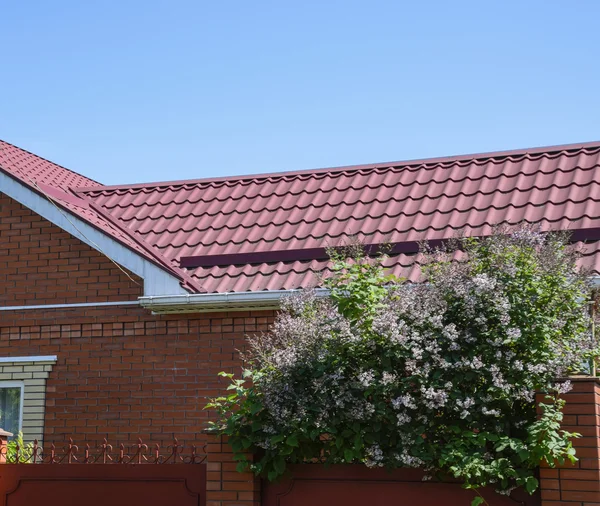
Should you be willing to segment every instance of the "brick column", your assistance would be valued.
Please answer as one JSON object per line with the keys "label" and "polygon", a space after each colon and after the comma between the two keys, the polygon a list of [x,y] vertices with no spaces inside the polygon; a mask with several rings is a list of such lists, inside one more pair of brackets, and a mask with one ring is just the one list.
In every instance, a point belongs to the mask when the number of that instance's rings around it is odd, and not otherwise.
{"label": "brick column", "polygon": [[563,424],[564,430],[581,433],[582,437],[573,441],[579,461],[573,465],[569,463],[554,469],[543,465],[540,471],[540,483],[542,502],[542,506],[600,506],[600,380],[596,378],[581,377],[571,379],[573,386],[573,390],[564,396],[566,403],[564,410],[565,414]]}
{"label": "brick column", "polygon": [[227,438],[221,437],[209,436],[207,447],[207,506],[260,506],[260,480],[251,473],[237,473],[236,468],[236,463],[233,458],[233,451],[227,442]]}

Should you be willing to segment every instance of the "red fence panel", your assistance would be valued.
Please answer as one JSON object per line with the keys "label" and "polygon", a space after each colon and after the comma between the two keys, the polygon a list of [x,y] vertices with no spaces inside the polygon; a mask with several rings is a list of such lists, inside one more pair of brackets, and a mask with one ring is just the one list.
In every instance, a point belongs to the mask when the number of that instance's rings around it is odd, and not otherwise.
{"label": "red fence panel", "polygon": [[88,445],[79,446],[71,440],[58,448],[53,444],[44,449],[35,442],[31,445],[7,447],[5,436],[0,442],[0,506],[35,506],[39,505],[76,506],[129,506],[133,505],[156,506],[206,506],[206,455],[198,453],[195,446],[186,448],[175,439],[172,444],[162,448],[157,444],[148,446],[141,440],[131,445],[120,444],[115,447],[105,440],[99,446],[92,448]]}
{"label": "red fence panel", "polygon": [[82,465],[28,464],[2,464],[0,468],[0,506],[25,506],[48,505],[71,506],[130,506],[134,505],[155,506],[206,506],[206,464],[188,465],[171,465],[167,464],[147,465],[108,465],[98,464]]}
{"label": "red fence panel", "polygon": [[[476,492],[463,489],[456,483],[442,483],[422,480],[423,471],[404,469],[391,472],[381,469],[369,469],[364,466],[346,465],[332,466],[328,468],[315,464],[291,466],[291,477],[277,484],[264,483],[262,506],[330,506],[334,505],[353,506],[469,506]],[[511,497],[501,496],[492,490],[481,491],[490,506],[538,506],[540,502],[539,494],[532,496],[516,491]]]}

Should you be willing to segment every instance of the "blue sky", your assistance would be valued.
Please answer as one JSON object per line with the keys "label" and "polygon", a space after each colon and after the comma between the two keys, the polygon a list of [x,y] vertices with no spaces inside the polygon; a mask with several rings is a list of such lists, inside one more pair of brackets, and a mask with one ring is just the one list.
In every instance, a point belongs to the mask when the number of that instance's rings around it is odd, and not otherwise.
{"label": "blue sky", "polygon": [[107,0],[103,2],[29,0],[3,3],[0,36],[0,138],[6,140],[107,184],[206,177],[377,162],[595,140],[600,140],[600,47],[597,24],[600,14],[600,2],[552,0],[454,1],[269,1]]}

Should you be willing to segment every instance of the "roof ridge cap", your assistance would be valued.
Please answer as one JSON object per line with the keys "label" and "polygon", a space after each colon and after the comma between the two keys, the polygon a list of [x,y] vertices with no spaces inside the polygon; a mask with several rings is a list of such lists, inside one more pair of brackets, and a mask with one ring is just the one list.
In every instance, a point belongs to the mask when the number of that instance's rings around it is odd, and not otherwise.
{"label": "roof ridge cap", "polygon": [[462,161],[503,158],[507,157],[550,154],[565,151],[581,151],[587,149],[600,149],[600,140],[589,142],[527,148],[510,150],[485,152],[426,158],[421,158],[398,161],[330,167],[266,173],[249,174],[182,180],[159,181],[153,182],[112,185],[102,185],[98,187],[84,187],[72,188],[75,193],[86,193],[107,191],[155,189],[172,186],[180,186],[218,183],[222,184],[273,178],[297,177],[344,172],[357,172],[363,170],[373,170],[397,167],[406,167],[424,165],[461,162]]}

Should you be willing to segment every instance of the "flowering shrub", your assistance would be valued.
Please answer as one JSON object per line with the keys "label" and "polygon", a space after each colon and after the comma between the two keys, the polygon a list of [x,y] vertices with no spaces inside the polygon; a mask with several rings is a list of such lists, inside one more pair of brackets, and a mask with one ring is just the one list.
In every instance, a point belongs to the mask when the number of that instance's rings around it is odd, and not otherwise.
{"label": "flowering shrub", "polygon": [[[569,382],[555,383],[570,372],[584,370],[596,353],[588,308],[589,290],[563,235],[545,235],[523,228],[511,234],[498,234],[479,240],[462,240],[446,251],[425,251],[424,283],[412,284],[385,275],[380,260],[372,260],[356,252],[350,259],[346,252],[332,252],[333,275],[325,282],[331,296],[318,298],[311,290],[286,299],[270,333],[250,339],[249,365],[241,379],[222,373],[231,380],[230,395],[213,400],[208,406],[218,411],[219,419],[211,424],[213,431],[229,436],[241,470],[247,467],[273,481],[284,473],[287,464],[318,460],[328,463],[363,463],[369,467],[424,467],[429,476],[448,475],[463,481],[465,487],[476,489],[493,483],[502,494],[522,485],[531,493],[537,488],[535,469],[543,459],[550,465],[575,457],[570,438],[576,436],[560,430],[562,401],[557,395],[569,389]],[[538,417],[534,400],[536,391],[548,394]],[[253,464],[245,461],[243,453],[256,453]],[[473,504],[485,502],[478,494]],[[458,254],[464,261],[449,261]]]}

